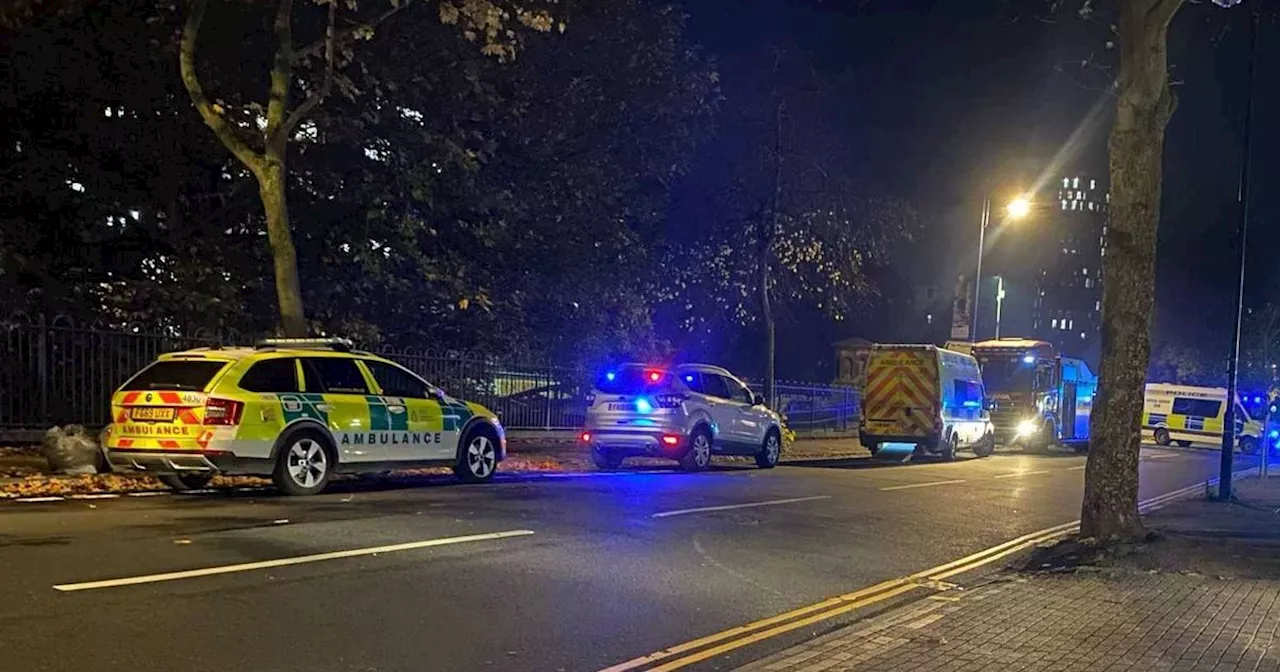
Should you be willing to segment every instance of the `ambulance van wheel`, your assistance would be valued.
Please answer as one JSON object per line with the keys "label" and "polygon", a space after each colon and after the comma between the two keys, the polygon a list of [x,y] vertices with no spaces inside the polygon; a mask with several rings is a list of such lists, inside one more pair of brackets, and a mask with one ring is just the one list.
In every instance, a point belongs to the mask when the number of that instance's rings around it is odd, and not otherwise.
{"label": "ambulance van wheel", "polygon": [[1255,455],[1258,451],[1258,445],[1255,437],[1245,436],[1240,438],[1238,443],[1240,452],[1245,455]]}
{"label": "ambulance van wheel", "polygon": [[289,435],[280,445],[272,477],[273,483],[284,494],[292,496],[304,496],[318,494],[326,487],[337,465],[336,453],[328,438],[316,430],[303,429]]}
{"label": "ambulance van wheel", "polygon": [[479,425],[467,434],[459,452],[458,461],[453,468],[454,473],[460,480],[470,483],[479,483],[491,480],[496,472],[498,464],[498,439],[494,430],[484,425]]}
{"label": "ambulance van wheel", "polygon": [[210,471],[208,472],[192,472],[168,474],[161,474],[157,475],[158,480],[168,487],[176,491],[185,491],[201,489],[207,486],[214,476],[214,472]]}
{"label": "ambulance van wheel", "polygon": [[1154,437],[1155,443],[1161,446],[1168,446],[1171,442],[1169,431],[1165,428],[1157,428],[1154,432]]}
{"label": "ambulance van wheel", "polygon": [[991,456],[995,451],[995,442],[993,434],[988,433],[973,447],[973,451],[976,456],[981,458]]}
{"label": "ambulance van wheel", "polygon": [[958,446],[958,435],[953,433],[949,438],[940,443],[940,455],[942,460],[946,462],[954,462]]}

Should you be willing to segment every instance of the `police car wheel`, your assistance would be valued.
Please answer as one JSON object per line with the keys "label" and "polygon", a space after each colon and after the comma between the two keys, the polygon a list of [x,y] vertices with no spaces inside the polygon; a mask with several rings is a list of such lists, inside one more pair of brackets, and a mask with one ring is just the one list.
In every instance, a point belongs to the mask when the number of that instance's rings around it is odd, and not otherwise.
{"label": "police car wheel", "polygon": [[706,469],[710,464],[712,439],[710,433],[704,428],[700,428],[693,433],[689,440],[688,448],[680,460],[681,467],[687,471],[698,471]]}
{"label": "police car wheel", "polygon": [[333,451],[326,440],[317,432],[306,430],[290,436],[280,449],[273,475],[273,482],[282,493],[293,496],[301,496],[317,494],[325,488],[336,465]]}
{"label": "police car wheel", "polygon": [[624,458],[616,453],[606,450],[598,448],[593,448],[591,452],[592,461],[597,468],[607,470],[618,469],[621,465]]}
{"label": "police car wheel", "polygon": [[781,446],[781,440],[778,432],[774,430],[770,430],[765,439],[760,451],[756,454],[755,459],[758,467],[766,469],[772,468],[776,466],[780,460]]}
{"label": "police car wheel", "polygon": [[189,473],[161,474],[157,477],[163,484],[176,491],[184,491],[204,488],[211,480],[213,476],[213,472],[187,472]]}
{"label": "police car wheel", "polygon": [[481,429],[475,431],[468,435],[458,462],[454,467],[455,475],[467,482],[483,482],[491,479],[497,470],[497,446],[496,439],[492,434]]}

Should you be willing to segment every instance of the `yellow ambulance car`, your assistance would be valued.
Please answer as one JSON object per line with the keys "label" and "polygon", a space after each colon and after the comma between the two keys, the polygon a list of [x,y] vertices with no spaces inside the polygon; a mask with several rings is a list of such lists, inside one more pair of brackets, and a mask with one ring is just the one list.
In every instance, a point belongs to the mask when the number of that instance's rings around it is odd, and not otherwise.
{"label": "yellow ambulance car", "polygon": [[112,467],[154,474],[176,490],[202,487],[216,474],[269,476],[283,494],[308,495],[321,492],[335,473],[363,473],[422,466],[450,466],[461,480],[476,482],[490,480],[505,455],[505,433],[495,414],[479,405],[454,399],[397,363],[356,349],[343,339],[269,339],[252,348],[204,348],[165,354],[129,379],[112,397],[112,418],[104,448]]}

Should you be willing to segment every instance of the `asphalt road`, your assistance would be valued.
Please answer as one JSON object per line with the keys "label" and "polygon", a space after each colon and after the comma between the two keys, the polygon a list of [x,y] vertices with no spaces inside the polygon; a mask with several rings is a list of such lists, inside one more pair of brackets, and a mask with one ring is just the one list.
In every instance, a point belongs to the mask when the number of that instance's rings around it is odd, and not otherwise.
{"label": "asphalt road", "polygon": [[[624,473],[516,480],[471,487],[426,479],[388,487],[353,486],[314,498],[284,498],[260,493],[71,501],[45,504],[0,503],[0,658],[10,670],[592,670],[951,560],[1078,517],[1084,457],[999,454],[988,459],[906,464],[860,459],[787,465],[771,471],[724,468],[701,474]],[[1144,449],[1141,488],[1144,499],[1204,480],[1217,472],[1217,453]],[[705,669],[723,669],[767,654],[815,631],[809,630],[768,641],[701,665]],[[187,570],[199,575],[165,580],[157,575]],[[118,579],[140,580],[94,587],[85,583]],[[357,554],[319,559],[307,556],[340,551]],[[266,561],[236,571],[210,569]]]}

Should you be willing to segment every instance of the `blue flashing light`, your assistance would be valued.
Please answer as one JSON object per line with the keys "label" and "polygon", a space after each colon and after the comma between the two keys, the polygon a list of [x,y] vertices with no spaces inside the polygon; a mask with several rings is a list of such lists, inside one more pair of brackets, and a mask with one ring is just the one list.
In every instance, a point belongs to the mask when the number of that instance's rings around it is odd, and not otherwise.
{"label": "blue flashing light", "polygon": [[966,408],[980,408],[983,404],[979,401],[967,400],[962,402],[962,406]]}
{"label": "blue flashing light", "polygon": [[614,381],[616,378],[616,373],[611,371],[605,374],[606,379],[609,381]]}
{"label": "blue flashing light", "polygon": [[1280,439],[1280,430],[1273,429],[1269,433],[1270,438],[1275,439]]}
{"label": "blue flashing light", "polygon": [[636,410],[641,413],[650,413],[653,409],[652,404],[647,399],[641,398],[635,401]]}
{"label": "blue flashing light", "polygon": [[1023,363],[1030,364],[1035,363],[1035,357],[1032,355],[1025,355],[1022,359]]}
{"label": "blue flashing light", "polygon": [[1254,403],[1257,404],[1261,404],[1263,400],[1261,396],[1255,396],[1254,399]]}
{"label": "blue flashing light", "polygon": [[684,378],[685,381],[691,383],[694,381],[694,376],[690,374],[691,375],[686,375]]}

